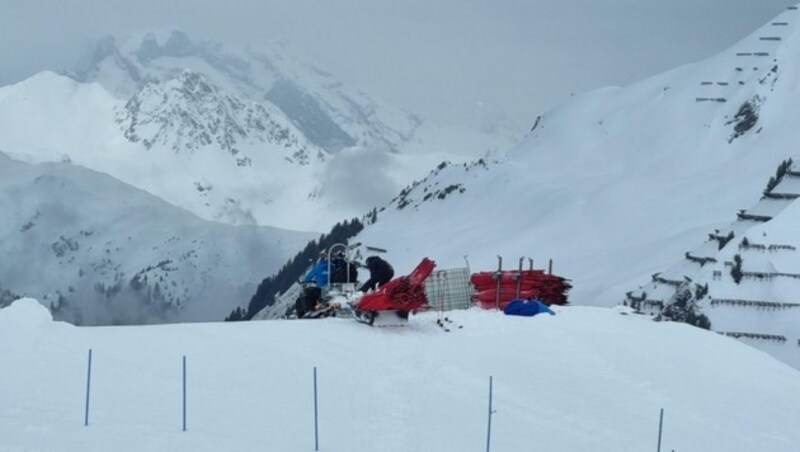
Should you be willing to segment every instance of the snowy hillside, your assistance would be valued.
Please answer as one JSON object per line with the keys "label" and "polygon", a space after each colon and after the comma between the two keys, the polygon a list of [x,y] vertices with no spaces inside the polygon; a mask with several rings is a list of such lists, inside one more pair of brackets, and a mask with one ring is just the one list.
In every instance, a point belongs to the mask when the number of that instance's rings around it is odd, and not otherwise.
{"label": "snowy hillside", "polygon": [[34,296],[53,309],[56,318],[83,325],[97,325],[220,320],[252,293],[263,275],[272,273],[311,238],[312,234],[285,231],[267,227],[237,227],[206,221],[103,174],[65,163],[29,164],[13,160],[0,153],[0,243],[0,307],[15,295]]}
{"label": "snowy hillside", "polygon": [[[797,85],[800,78],[800,61],[796,57],[800,44],[796,10],[788,10],[772,22],[716,57],[663,74],[625,88],[609,88],[577,96],[540,118],[525,141],[504,156],[475,163],[442,165],[424,179],[409,187],[378,215],[378,222],[365,230],[360,239],[368,243],[385,243],[401,269],[410,269],[423,254],[430,254],[444,266],[461,266],[466,253],[474,267],[494,268],[498,253],[515,262],[518,256],[532,256],[540,265],[553,257],[556,271],[575,280],[574,299],[576,303],[614,305],[633,282],[643,280],[705,237],[708,231],[728,225],[737,210],[755,204],[777,165],[791,156],[798,137]],[[740,125],[735,116],[746,117],[749,128]]]}
{"label": "snowy hillside", "polygon": [[800,235],[797,231],[800,223],[800,174],[788,161],[781,165],[761,199],[752,208],[740,210],[735,222],[727,227],[711,231],[706,242],[686,253],[681,261],[653,275],[651,282],[627,294],[626,303],[644,312],[680,320],[690,314],[707,318],[711,329],[737,338],[767,352],[800,369],[800,296],[800,256],[796,253],[800,244]]}
{"label": "snowy hillside", "polygon": [[[503,156],[469,165],[443,165],[401,193],[356,240],[366,243],[384,244],[400,273],[410,270],[423,255],[429,255],[443,267],[463,266],[467,254],[473,271],[497,268],[497,254],[505,256],[506,267],[516,268],[518,257],[529,255],[540,269],[552,257],[556,273],[574,280],[571,303],[610,306],[624,301],[625,293],[647,281],[706,239],[708,233],[728,226],[738,211],[756,205],[776,167],[797,153],[793,150],[800,137],[800,111],[796,106],[800,98],[800,18],[794,6],[723,53],[692,65],[684,66],[624,88],[607,88],[575,97],[537,119],[526,141]],[[768,239],[747,233],[753,244],[793,244],[798,238]],[[796,218],[787,213],[779,228],[792,236],[798,230]],[[739,291],[743,285],[735,285],[722,298],[752,299],[757,295]],[[781,267],[796,268],[800,255],[786,253]],[[758,266],[756,257],[745,257],[744,270]],[[772,299],[789,302],[788,296],[761,296],[757,300]],[[794,342],[800,331],[792,328],[793,355],[800,353]],[[774,207],[759,204],[757,211]]]}
{"label": "snowy hillside", "polygon": [[262,224],[298,230],[327,230],[332,224],[387,202],[396,191],[446,157],[459,159],[508,146],[509,141],[480,132],[450,134],[411,115],[378,104],[363,93],[349,89],[323,71],[273,49],[265,54],[225,47],[218,43],[193,41],[179,31],[144,33],[119,41],[109,37],[100,44],[92,58],[68,76],[45,72],[12,86],[0,88],[0,148],[13,157],[30,162],[67,160],[110,175],[208,219],[234,224]]}
{"label": "snowy hillside", "polygon": [[[361,452],[486,450],[489,377],[493,378],[491,451],[548,450],[595,451],[656,449],[660,408],[664,409],[662,449],[740,452],[795,452],[800,441],[798,406],[800,402],[799,372],[733,339],[677,323],[654,323],[638,315],[619,315],[616,310],[585,307],[559,308],[557,316],[514,318],[491,312],[469,311],[455,314],[463,328],[446,334],[434,324],[434,315],[413,316],[408,327],[400,330],[373,328],[345,319],[221,323],[115,328],[79,328],[49,320],[48,313],[32,300],[21,300],[0,311],[0,342],[16,346],[0,349],[0,359],[11,372],[0,373],[0,450],[104,451],[109,450],[260,450],[305,451],[315,450],[313,368],[317,368],[319,450]],[[88,426],[84,426],[88,348],[93,350]],[[182,357],[186,355],[186,432],[182,432]]]}

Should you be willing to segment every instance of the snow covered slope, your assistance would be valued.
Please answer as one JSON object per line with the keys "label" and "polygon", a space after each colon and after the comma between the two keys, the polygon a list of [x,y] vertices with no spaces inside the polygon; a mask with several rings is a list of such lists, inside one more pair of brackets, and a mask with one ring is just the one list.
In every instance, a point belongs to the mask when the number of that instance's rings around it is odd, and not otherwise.
{"label": "snow covered slope", "polygon": [[[0,272],[0,293],[35,296],[52,309],[56,318],[83,325],[127,324],[209,320],[220,320],[250,296],[263,275],[272,273],[311,238],[312,234],[286,231],[268,227],[234,226],[202,220],[185,211],[103,174],[65,163],[29,164],[13,160],[0,153]],[[0,294],[0,306],[12,296]]]}
{"label": "snow covered slope", "polygon": [[575,97],[538,119],[526,140],[504,156],[469,165],[443,165],[423,180],[403,191],[357,239],[365,243],[384,244],[391,252],[389,259],[404,273],[426,254],[445,267],[462,265],[467,254],[473,269],[495,269],[497,254],[505,256],[506,267],[516,268],[519,256],[531,256],[540,268],[552,257],[556,273],[574,279],[573,303],[611,305],[621,302],[625,293],[705,238],[707,233],[728,224],[737,210],[755,204],[777,165],[795,153],[791,150],[800,137],[800,111],[796,107],[800,94],[800,36],[798,10],[791,9],[718,56],[676,69],[624,88],[607,88]]}
{"label": "snow covered slope", "polygon": [[167,81],[147,83],[129,99],[120,101],[99,85],[79,83],[65,76],[44,72],[16,85],[0,89],[0,117],[2,121],[2,147],[13,157],[33,162],[66,160],[110,175],[208,219],[235,224],[253,224],[274,213],[273,201],[285,199],[285,203],[306,199],[308,190],[291,190],[290,182],[306,187],[313,182],[313,172],[325,158],[324,152],[309,145],[298,131],[276,113],[255,102],[248,102],[209,84],[203,76],[195,72],[183,71]]}
{"label": "snow covered slope", "polygon": [[740,339],[800,369],[800,254],[796,251],[800,246],[799,226],[800,214],[800,174],[790,161],[786,161],[771,180],[763,198],[750,208],[740,210],[736,221],[727,227],[709,232],[707,241],[685,253],[680,261],[653,275],[651,282],[627,293],[626,303],[644,312],[677,320],[692,320],[690,315],[706,317],[711,329]]}
{"label": "snow covered slope", "polygon": [[207,219],[234,224],[265,224],[299,230],[327,230],[332,224],[387,202],[395,192],[446,156],[479,154],[503,145],[495,137],[478,132],[457,139],[407,113],[380,106],[363,93],[351,90],[323,71],[273,49],[264,55],[251,50],[230,49],[213,42],[194,42],[179,31],[141,33],[119,42],[111,37],[101,43],[93,57],[69,76],[45,72],[12,86],[0,88],[0,148],[13,157],[30,162],[67,160],[111,175]]}
{"label": "snow covered slope", "polygon": [[[53,321],[33,300],[21,300],[0,311],[0,343],[15,345],[0,349],[0,359],[11,372],[0,372],[0,449],[80,451],[133,450],[203,451],[234,450],[308,451],[314,448],[313,367],[317,367],[319,450],[361,452],[482,450],[486,449],[489,376],[493,377],[492,451],[550,450],[574,452],[656,450],[660,408],[665,409],[661,450],[691,450],[741,452],[796,452],[799,438],[800,375],[798,371],[732,339],[677,323],[656,323],[607,308],[560,307],[556,316],[513,318],[492,312],[466,311],[454,316],[465,328],[446,334],[435,325],[433,315],[414,316],[403,330],[370,328],[349,320],[274,321],[127,327],[79,328]],[[84,427],[87,349],[93,349],[89,426]],[[182,356],[187,362],[187,432],[182,431]]]}

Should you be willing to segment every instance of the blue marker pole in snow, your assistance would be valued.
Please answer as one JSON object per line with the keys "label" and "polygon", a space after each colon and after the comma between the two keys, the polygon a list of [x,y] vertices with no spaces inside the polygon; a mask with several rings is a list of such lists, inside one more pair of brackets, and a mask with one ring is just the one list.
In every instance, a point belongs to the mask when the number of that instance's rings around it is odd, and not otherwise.
{"label": "blue marker pole in snow", "polygon": [[85,426],[88,426],[89,418],[90,394],[91,371],[92,361],[92,349],[89,349],[88,354],[87,382],[86,387],[85,413]]}
{"label": "blue marker pole in snow", "polygon": [[314,400],[314,417],[315,439],[315,451],[319,451],[318,428],[318,413],[317,390],[317,370],[316,365],[313,370]]}
{"label": "blue marker pole in snow", "polygon": [[486,451],[489,452],[490,450],[491,428],[492,416],[494,412],[492,408],[492,396],[493,382],[493,378],[494,377],[490,376],[489,385],[489,398],[488,421],[487,436]]}
{"label": "blue marker pole in snow", "polygon": [[657,452],[661,452],[662,429],[663,425],[663,420],[664,410],[665,409],[661,408],[660,413],[659,430],[658,437],[658,441]]}
{"label": "blue marker pole in snow", "polygon": [[187,418],[186,414],[187,398],[186,384],[187,376],[186,357],[184,354],[183,359],[183,431],[187,431],[187,422],[186,418]]}

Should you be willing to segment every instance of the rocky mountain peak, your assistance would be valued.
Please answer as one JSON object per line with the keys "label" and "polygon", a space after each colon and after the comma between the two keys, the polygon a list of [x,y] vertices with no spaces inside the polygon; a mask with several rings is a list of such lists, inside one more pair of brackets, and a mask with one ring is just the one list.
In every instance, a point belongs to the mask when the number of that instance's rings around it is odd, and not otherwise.
{"label": "rocky mountain peak", "polygon": [[202,74],[184,69],[173,78],[162,82],[152,81],[144,85],[116,114],[116,120],[128,141],[141,142],[148,150],[158,144],[175,152],[194,152],[208,145],[223,150],[235,158],[237,166],[251,166],[251,157],[242,152],[245,144],[250,145],[265,143],[277,144],[290,151],[300,164],[308,163],[308,148],[295,133],[274,119],[263,104],[244,100],[213,85]]}

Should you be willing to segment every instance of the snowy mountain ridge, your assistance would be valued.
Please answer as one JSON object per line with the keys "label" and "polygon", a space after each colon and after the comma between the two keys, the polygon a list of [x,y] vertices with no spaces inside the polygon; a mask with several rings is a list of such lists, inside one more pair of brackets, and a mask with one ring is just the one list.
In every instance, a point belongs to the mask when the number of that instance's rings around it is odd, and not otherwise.
{"label": "snowy mountain ridge", "polygon": [[[325,72],[274,50],[267,55],[250,50],[233,49],[214,42],[194,42],[178,30],[158,33],[146,32],[120,42],[111,37],[101,42],[93,56],[80,69],[61,76],[46,71],[17,84],[0,88],[0,147],[12,157],[33,163],[65,160],[106,173],[205,218],[226,223],[271,225],[290,229],[324,231],[337,221],[356,216],[391,199],[391,194],[444,159],[466,160],[465,154],[500,148],[502,140],[475,132],[449,139],[447,133],[412,116],[377,104],[365,94],[348,88]],[[358,183],[369,185],[365,191]]]}
{"label": "snowy mountain ridge", "polygon": [[204,74],[213,85],[247,99],[275,104],[317,146],[331,152],[359,144],[366,145],[364,139],[378,138],[396,150],[420,123],[419,119],[409,115],[380,113],[381,109],[364,93],[350,90],[323,70],[283,53],[280,47],[267,48],[262,52],[251,49],[238,49],[211,41],[194,41],[184,32],[177,30],[142,30],[121,39],[110,36],[101,41],[91,58],[73,74],[81,82],[96,81],[121,97],[130,97],[144,84],[154,80],[170,79],[185,69]]}
{"label": "snowy mountain ridge", "polygon": [[66,163],[48,163],[33,165],[13,160],[0,153],[0,208],[4,213],[0,225],[0,306],[21,295],[34,296],[51,309],[55,318],[81,325],[136,324],[220,320],[254,290],[261,276],[274,272],[314,235],[261,227],[239,227],[205,221],[105,175]]}
{"label": "snowy mountain ridge", "polygon": [[[268,113],[265,107],[258,103],[244,101],[231,94],[222,93],[212,85],[200,74],[185,70],[172,79],[160,83],[156,81],[147,83],[126,102],[123,110],[117,111],[116,118],[127,139],[134,143],[140,142],[149,150],[157,144],[176,153],[185,151],[190,153],[207,145],[228,153],[235,158],[237,166],[252,166],[252,158],[242,154],[242,148],[252,150],[256,143],[273,143],[294,152],[289,154],[301,164],[308,164],[307,144],[298,144],[301,140],[293,130],[283,126],[273,118],[279,115],[275,112]],[[318,152],[321,159],[323,154]]]}
{"label": "snowy mountain ridge", "polygon": [[[555,272],[573,280],[571,303],[610,306],[621,303],[632,287],[641,286],[717,228],[723,230],[737,211],[757,202],[778,165],[795,155],[792,149],[798,140],[800,68],[800,36],[798,11],[794,6],[728,50],[706,60],[675,69],[624,88],[606,88],[574,97],[539,118],[524,142],[494,160],[485,170],[464,172],[454,165],[405,190],[403,201],[388,207],[354,240],[384,245],[391,252],[387,257],[401,273],[409,271],[426,254],[443,267],[463,267],[465,254],[473,271],[496,269],[498,254],[515,263],[519,256],[532,257],[539,267],[552,258]],[[800,364],[799,331],[788,318],[778,321],[787,327],[784,361]],[[796,219],[788,208],[772,222],[781,229],[797,230]],[[769,199],[748,213],[758,217],[769,203],[794,204],[793,198],[785,202]],[[443,200],[431,193],[456,186]],[[796,246],[793,238],[767,244]],[[793,269],[797,264],[794,252],[787,256]],[[747,233],[750,242],[763,243]],[[744,323],[750,314],[742,312]]]}

